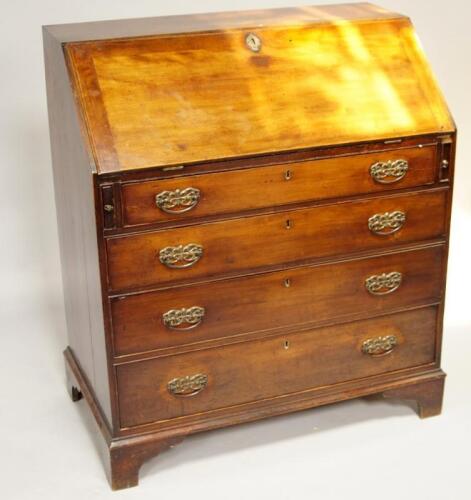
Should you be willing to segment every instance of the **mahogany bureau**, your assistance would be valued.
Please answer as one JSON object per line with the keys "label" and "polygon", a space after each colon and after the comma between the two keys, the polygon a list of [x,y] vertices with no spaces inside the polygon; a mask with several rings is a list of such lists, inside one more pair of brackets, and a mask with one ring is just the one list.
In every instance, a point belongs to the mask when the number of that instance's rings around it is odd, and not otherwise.
{"label": "mahogany bureau", "polygon": [[113,489],[137,485],[140,464],[189,434],[372,394],[416,400],[421,418],[441,413],[444,379],[440,358],[456,129],[408,18],[369,4],[355,4],[49,26],[43,29],[52,151],[69,343],[64,355],[72,399],[85,398],[103,434]]}

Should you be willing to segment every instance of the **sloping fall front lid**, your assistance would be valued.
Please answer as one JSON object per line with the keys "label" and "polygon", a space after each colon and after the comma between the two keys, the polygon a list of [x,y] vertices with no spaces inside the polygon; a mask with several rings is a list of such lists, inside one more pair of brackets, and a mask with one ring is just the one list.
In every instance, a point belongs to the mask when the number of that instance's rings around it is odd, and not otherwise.
{"label": "sloping fall front lid", "polygon": [[65,48],[75,92],[88,135],[97,170],[102,173],[195,162],[396,137],[454,131],[454,124],[424,56],[412,25],[407,18],[368,4],[349,5],[247,12],[242,13],[198,15],[193,23],[185,16],[185,33],[156,32],[156,36],[66,43]]}

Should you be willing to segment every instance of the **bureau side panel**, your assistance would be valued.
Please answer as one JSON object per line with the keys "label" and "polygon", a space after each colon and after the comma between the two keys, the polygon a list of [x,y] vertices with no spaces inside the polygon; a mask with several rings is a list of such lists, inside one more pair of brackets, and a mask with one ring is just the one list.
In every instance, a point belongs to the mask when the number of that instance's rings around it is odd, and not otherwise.
{"label": "bureau side panel", "polygon": [[89,154],[85,146],[63,55],[62,44],[44,28],[43,34],[50,136],[62,271],[67,327],[70,346],[82,370],[94,392],[102,411],[110,424],[112,420],[106,347],[105,340],[95,209],[94,175]]}

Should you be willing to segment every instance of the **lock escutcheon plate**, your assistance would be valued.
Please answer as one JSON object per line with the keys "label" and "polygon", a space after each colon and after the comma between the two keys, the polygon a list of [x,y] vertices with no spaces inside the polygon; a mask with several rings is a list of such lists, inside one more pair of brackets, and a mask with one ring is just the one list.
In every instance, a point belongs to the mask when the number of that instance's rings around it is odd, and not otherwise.
{"label": "lock escutcheon plate", "polygon": [[261,40],[256,34],[252,33],[248,33],[246,36],[245,41],[247,47],[254,52],[259,52],[261,49],[262,44]]}

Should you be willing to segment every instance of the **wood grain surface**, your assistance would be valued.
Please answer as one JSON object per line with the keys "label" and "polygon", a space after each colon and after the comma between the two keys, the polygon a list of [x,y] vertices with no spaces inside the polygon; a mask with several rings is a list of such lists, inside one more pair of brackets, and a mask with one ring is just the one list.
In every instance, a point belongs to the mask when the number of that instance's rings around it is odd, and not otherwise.
{"label": "wood grain surface", "polygon": [[[81,103],[98,170],[102,173],[298,149],[423,134],[453,132],[454,125],[426,61],[409,20],[405,18],[338,21],[336,17],[309,25],[299,24],[294,15],[291,26],[265,26],[254,28],[132,39],[66,44],[66,51],[74,77],[74,86]],[[246,44],[246,36],[253,31],[261,41],[261,49],[255,53]]]}
{"label": "wood grain surface", "polygon": [[[422,241],[443,236],[445,231],[445,221],[447,189],[441,189],[432,191],[334,204],[264,216],[249,217],[232,220],[107,239],[110,290],[116,291],[184,281],[261,269],[283,263],[290,264],[311,259],[361,251],[385,248],[400,244]],[[203,255],[193,266],[183,269],[170,269],[160,262],[159,253],[163,248],[197,243],[203,247]],[[368,229],[368,219],[374,214],[403,210],[407,219],[402,229],[389,236],[377,236]]]}
{"label": "wood grain surface", "polygon": [[[305,324],[315,325],[329,320],[333,321],[359,315],[369,315],[387,312],[398,308],[437,302],[441,300],[441,286],[443,247],[439,246],[430,249],[405,252],[386,256],[355,260],[336,264],[307,267],[243,278],[225,280],[217,282],[115,298],[111,301],[114,335],[114,348],[117,355],[137,353],[169,347],[183,346],[238,335]],[[204,307],[205,315],[200,325],[189,330],[171,330],[163,323],[163,316],[168,310],[196,307]],[[372,275],[400,271],[404,281],[396,292],[382,296],[373,296],[364,288],[365,279]]]}
{"label": "wood grain surface", "polygon": [[[361,155],[342,156],[319,160],[310,160],[263,167],[142,182],[124,183],[122,187],[123,221],[125,226],[144,224],[174,220],[178,221],[213,215],[231,213],[307,201],[387,191],[431,184],[437,179],[437,147],[433,145],[423,147],[407,148]],[[162,193],[180,191],[190,188],[197,189],[199,193],[199,200],[193,209],[180,213],[168,213],[159,208],[156,203],[156,196]],[[379,162],[385,163],[403,160],[408,162],[409,168],[403,178],[389,184],[383,184],[375,181],[370,172],[370,168]],[[176,210],[183,208],[177,206]]]}
{"label": "wood grain surface", "polygon": [[[386,317],[299,333],[278,336],[248,343],[242,343],[175,356],[121,365],[117,369],[121,424],[122,428],[229,406],[337,383],[432,362],[434,358],[434,345],[436,314],[435,307]],[[208,376],[208,386],[199,393],[190,397],[180,397],[172,395],[166,386],[171,379],[203,373]],[[388,356],[372,357],[363,353],[361,348],[364,341],[384,335],[396,335],[399,344]]]}

